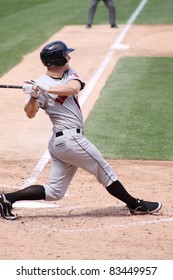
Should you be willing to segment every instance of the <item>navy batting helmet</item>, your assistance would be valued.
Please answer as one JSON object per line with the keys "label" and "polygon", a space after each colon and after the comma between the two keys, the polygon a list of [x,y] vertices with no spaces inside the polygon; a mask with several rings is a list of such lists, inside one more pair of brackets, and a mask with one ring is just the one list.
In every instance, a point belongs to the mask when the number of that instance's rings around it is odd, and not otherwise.
{"label": "navy batting helmet", "polygon": [[66,44],[61,41],[55,41],[53,42],[48,44],[44,47],[40,53],[40,57],[42,62],[45,66],[63,66],[65,65],[67,61],[65,57],[67,54],[75,50],[76,49],[70,48],[68,48]]}

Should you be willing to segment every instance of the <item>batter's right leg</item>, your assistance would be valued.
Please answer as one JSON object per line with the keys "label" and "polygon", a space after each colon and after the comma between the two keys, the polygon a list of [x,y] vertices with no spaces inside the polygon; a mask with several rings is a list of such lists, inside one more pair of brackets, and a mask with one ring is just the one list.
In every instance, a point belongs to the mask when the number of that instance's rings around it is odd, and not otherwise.
{"label": "batter's right leg", "polygon": [[52,166],[51,168],[49,182],[44,186],[45,188],[46,200],[52,201],[55,200],[59,200],[63,198],[71,181],[75,174],[78,168],[72,164],[66,163],[52,156]]}
{"label": "batter's right leg", "polygon": [[3,218],[7,219],[8,220],[14,220],[16,219],[16,215],[15,215],[11,212],[12,208],[12,204],[17,201],[24,200],[40,200],[45,199],[45,190],[43,186],[41,185],[32,185],[23,189],[12,193],[4,194],[0,194],[0,212]]}

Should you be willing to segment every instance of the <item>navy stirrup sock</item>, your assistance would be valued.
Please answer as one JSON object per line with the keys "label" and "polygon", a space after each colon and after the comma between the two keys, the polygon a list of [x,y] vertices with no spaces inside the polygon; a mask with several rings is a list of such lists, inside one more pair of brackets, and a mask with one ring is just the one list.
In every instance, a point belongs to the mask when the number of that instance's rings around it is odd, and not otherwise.
{"label": "navy stirrup sock", "polygon": [[127,204],[127,205],[133,209],[135,206],[136,198],[132,197],[125,189],[121,183],[117,180],[118,181],[115,181],[110,185],[106,188],[109,193],[113,196]]}
{"label": "navy stirrup sock", "polygon": [[11,202],[12,205],[15,201],[24,200],[38,200],[45,199],[45,190],[43,186],[41,185],[33,185],[31,186],[30,186],[21,190],[12,193],[6,194],[5,195],[6,199]]}

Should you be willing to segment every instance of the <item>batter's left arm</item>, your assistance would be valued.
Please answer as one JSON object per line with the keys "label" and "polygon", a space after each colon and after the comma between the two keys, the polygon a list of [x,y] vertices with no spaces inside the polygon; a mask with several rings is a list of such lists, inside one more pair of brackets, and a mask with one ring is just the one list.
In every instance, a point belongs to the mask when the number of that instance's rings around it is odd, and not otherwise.
{"label": "batter's left arm", "polygon": [[75,95],[79,93],[81,89],[81,82],[78,80],[70,80],[70,81],[63,85],[57,86],[58,87],[49,88],[48,93],[57,95],[66,96],[70,96]]}

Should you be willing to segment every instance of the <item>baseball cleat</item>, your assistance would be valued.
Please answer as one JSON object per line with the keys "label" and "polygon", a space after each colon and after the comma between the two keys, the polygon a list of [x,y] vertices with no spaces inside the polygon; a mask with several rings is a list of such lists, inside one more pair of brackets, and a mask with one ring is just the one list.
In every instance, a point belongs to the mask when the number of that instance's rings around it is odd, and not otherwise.
{"label": "baseball cleat", "polygon": [[157,212],[161,209],[162,205],[160,202],[150,202],[138,199],[136,199],[136,205],[135,209],[132,209],[127,206],[131,214],[135,215],[146,214],[152,214]]}
{"label": "baseball cleat", "polygon": [[11,212],[12,206],[10,202],[10,201],[7,200],[4,194],[0,194],[0,210],[1,216],[5,219],[10,220],[14,220],[16,219],[16,215],[12,214]]}

